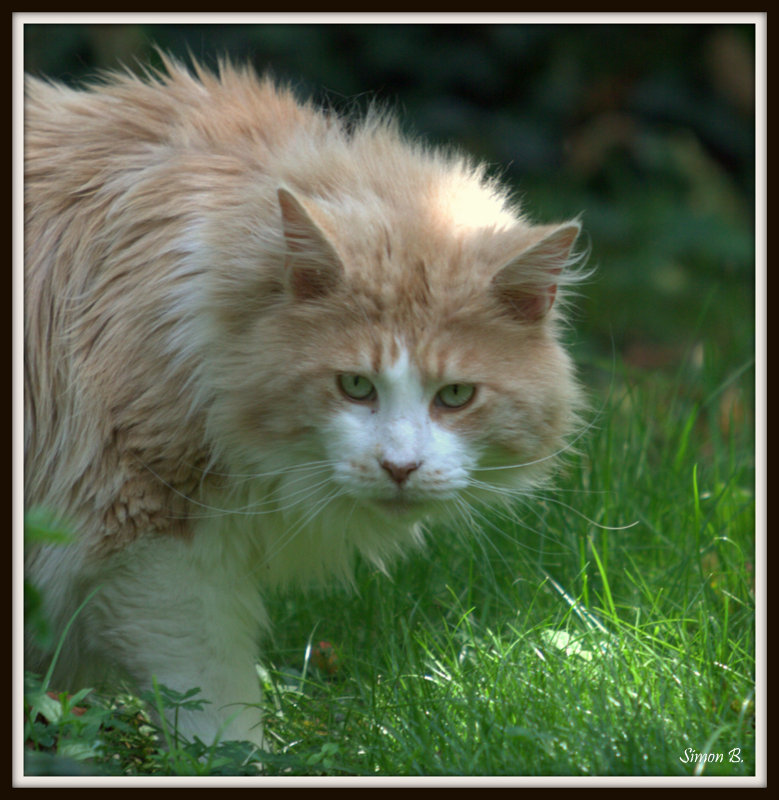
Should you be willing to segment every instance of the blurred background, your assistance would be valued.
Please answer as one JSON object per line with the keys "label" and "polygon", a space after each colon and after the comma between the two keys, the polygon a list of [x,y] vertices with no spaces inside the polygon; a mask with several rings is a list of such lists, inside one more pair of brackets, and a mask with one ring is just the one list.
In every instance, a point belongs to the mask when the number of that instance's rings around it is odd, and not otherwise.
{"label": "blurred background", "polygon": [[[755,26],[710,24],[301,24],[163,24],[29,24],[24,27],[25,70],[76,84],[101,69],[146,62],[160,64],[154,45],[183,58],[190,54],[211,67],[224,54],[291,81],[303,94],[348,110],[374,99],[395,108],[406,127],[432,142],[452,142],[485,161],[515,189],[536,221],[553,221],[582,214],[596,272],[582,292],[569,338],[591,387],[608,386],[616,370],[670,377],[696,394],[696,375],[705,361],[723,383],[749,363],[754,354]],[[726,412],[751,418],[753,378],[749,368],[731,387]]]}

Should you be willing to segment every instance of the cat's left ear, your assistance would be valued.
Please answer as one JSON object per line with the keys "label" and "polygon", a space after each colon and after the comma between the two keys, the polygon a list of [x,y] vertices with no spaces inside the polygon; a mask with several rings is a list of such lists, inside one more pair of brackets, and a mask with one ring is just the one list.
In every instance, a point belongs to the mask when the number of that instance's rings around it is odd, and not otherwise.
{"label": "cat's left ear", "polygon": [[342,262],[328,238],[298,198],[286,189],[280,188],[278,194],[287,253],[285,260],[285,285],[294,298],[300,300],[309,300],[323,297],[331,293],[341,280],[343,273]]}
{"label": "cat's left ear", "polygon": [[539,226],[535,229],[538,238],[499,270],[492,279],[493,290],[512,315],[524,321],[537,321],[543,318],[551,308],[555,299],[560,275],[563,269],[573,262],[572,251],[581,229],[580,223],[576,220],[559,225]]}

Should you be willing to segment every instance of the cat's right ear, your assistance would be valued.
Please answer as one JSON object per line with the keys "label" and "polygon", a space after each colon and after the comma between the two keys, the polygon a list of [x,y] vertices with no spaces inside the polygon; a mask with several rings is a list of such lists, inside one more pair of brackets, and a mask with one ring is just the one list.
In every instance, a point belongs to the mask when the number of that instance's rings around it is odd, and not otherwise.
{"label": "cat's right ear", "polygon": [[341,260],[327,237],[298,198],[286,189],[280,188],[278,192],[286,250],[284,266],[285,272],[284,280],[287,290],[296,300],[309,300],[321,298],[331,293],[342,279],[343,267]]}

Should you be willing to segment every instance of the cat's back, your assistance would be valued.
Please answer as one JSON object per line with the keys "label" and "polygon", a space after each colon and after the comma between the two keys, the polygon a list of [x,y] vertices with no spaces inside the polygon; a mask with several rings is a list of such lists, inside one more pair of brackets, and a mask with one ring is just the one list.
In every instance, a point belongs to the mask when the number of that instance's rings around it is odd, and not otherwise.
{"label": "cat's back", "polygon": [[139,75],[128,72],[108,72],[102,80],[78,88],[25,75],[25,152],[34,157],[47,149],[85,153],[102,158],[109,146],[114,157],[125,149],[147,150],[154,145],[197,150],[228,150],[242,141],[271,146],[286,139],[294,129],[306,128],[314,135],[320,115],[308,104],[299,102],[292,92],[281,86],[270,76],[259,78],[248,68],[239,69],[223,63],[217,75],[196,67],[192,73],[175,60],[165,59],[163,71]]}

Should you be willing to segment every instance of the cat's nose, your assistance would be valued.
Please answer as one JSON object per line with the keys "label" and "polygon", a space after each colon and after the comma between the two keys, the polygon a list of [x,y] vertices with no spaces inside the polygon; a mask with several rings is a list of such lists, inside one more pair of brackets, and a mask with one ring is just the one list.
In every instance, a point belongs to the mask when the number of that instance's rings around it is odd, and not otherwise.
{"label": "cat's nose", "polygon": [[382,460],[380,463],[381,466],[399,486],[403,484],[411,473],[419,468],[420,464],[416,462],[399,465],[387,460]]}

